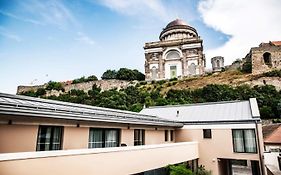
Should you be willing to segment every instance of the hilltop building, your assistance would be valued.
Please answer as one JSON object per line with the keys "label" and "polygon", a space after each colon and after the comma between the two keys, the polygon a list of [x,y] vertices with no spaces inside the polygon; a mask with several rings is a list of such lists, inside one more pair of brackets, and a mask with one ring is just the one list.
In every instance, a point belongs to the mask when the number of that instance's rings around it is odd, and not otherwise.
{"label": "hilltop building", "polygon": [[251,48],[249,53],[246,56],[244,60],[244,61],[249,62],[252,64],[252,72],[253,74],[257,74],[270,71],[270,70],[277,69],[281,69],[281,41],[269,41],[269,43],[262,43],[258,46],[260,47],[255,47]]}
{"label": "hilltop building", "polygon": [[224,68],[224,57],[220,56],[218,56],[211,58],[211,60],[212,68],[213,72],[219,72],[223,69],[221,68]]}
{"label": "hilltop building", "polygon": [[163,30],[160,34],[159,39],[161,41],[151,42],[145,43],[144,49],[145,53],[145,70],[146,80],[156,80],[176,78],[203,74],[206,63],[205,62],[205,57],[203,53],[203,41],[198,34],[195,28],[191,27],[182,20],[176,19],[168,24]]}
{"label": "hilltop building", "polygon": [[20,175],[41,174],[39,175],[60,174],[75,175],[79,174],[88,175],[94,174],[103,175],[134,175],[165,174],[164,167],[170,164],[176,164],[186,162],[195,172],[198,165],[204,165],[207,170],[211,170],[213,175],[230,175],[235,174],[242,169],[253,175],[264,175],[262,130],[256,98],[248,101],[235,101],[186,105],[181,105],[145,108],[139,113],[90,106],[22,96],[0,93],[0,174]]}

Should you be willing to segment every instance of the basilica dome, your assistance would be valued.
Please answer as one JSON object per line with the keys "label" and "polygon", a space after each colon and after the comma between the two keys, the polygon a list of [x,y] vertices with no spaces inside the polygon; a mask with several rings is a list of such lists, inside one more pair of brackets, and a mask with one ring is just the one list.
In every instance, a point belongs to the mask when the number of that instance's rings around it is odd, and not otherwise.
{"label": "basilica dome", "polygon": [[180,19],[176,19],[168,24],[163,30],[160,35],[159,38],[161,41],[172,40],[178,39],[191,38],[198,37],[197,30],[187,24],[186,22]]}

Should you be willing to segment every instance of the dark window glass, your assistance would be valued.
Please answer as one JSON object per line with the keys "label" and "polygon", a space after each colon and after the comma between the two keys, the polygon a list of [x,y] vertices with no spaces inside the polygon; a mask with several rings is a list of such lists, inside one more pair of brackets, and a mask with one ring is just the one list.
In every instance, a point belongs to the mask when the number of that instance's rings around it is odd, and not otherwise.
{"label": "dark window glass", "polygon": [[174,141],[174,131],[172,129],[170,132],[170,140],[173,141]]}
{"label": "dark window glass", "polygon": [[61,149],[62,135],[62,131],[63,127],[59,126],[39,126],[38,137],[37,142],[37,146],[36,150],[39,151],[57,150],[59,150]]}
{"label": "dark window glass", "polygon": [[89,148],[95,148],[112,147],[118,147],[119,145],[119,132],[121,132],[117,129],[106,129],[92,128],[90,129],[89,140]]}
{"label": "dark window glass", "polygon": [[144,145],[145,144],[144,139],[145,141],[145,130],[141,129],[135,129],[134,132],[134,143],[135,147],[137,145]]}
{"label": "dark window glass", "polygon": [[243,153],[255,153],[257,152],[256,143],[255,130],[253,129],[234,129],[232,130],[233,144],[234,152]]}
{"label": "dark window glass", "polygon": [[212,138],[212,136],[211,129],[203,129],[203,138]]}
{"label": "dark window glass", "polygon": [[167,143],[169,135],[168,132],[170,131],[166,130],[165,131],[165,140]]}

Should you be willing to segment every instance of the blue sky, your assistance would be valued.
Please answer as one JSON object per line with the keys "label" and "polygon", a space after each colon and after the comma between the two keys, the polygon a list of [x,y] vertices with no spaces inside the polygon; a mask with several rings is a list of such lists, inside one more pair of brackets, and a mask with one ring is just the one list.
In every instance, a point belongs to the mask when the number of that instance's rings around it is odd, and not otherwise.
{"label": "blue sky", "polygon": [[[237,58],[244,56],[251,47],[258,45],[261,41],[280,40],[280,25],[275,24],[271,29],[262,26],[258,26],[262,19],[256,20],[251,24],[261,29],[251,33],[247,29],[247,20],[252,20],[252,15],[248,15],[249,9],[255,15],[259,15],[257,9],[270,10],[271,14],[262,18],[269,24],[277,23],[275,18],[268,21],[269,18],[278,15],[281,4],[276,0],[267,1],[270,5],[265,6],[263,0],[255,0],[255,7],[247,7],[250,3],[240,0],[233,4],[226,0],[119,0],[34,0],[0,0],[0,92],[15,93],[18,85],[32,85],[45,83],[51,80],[58,81],[69,80],[83,76],[95,75],[100,77],[106,69],[118,69],[122,67],[133,68],[144,72],[144,55],[143,46],[145,42],[156,41],[162,29],[171,21],[177,18],[181,18],[196,29],[204,42],[204,52],[209,63],[211,56],[221,55],[226,57],[226,63],[230,63]],[[244,15],[250,16],[245,18],[237,15],[237,11]],[[263,33],[269,30],[270,34]],[[257,38],[257,34],[262,35]],[[240,43],[244,40],[248,42]]]}

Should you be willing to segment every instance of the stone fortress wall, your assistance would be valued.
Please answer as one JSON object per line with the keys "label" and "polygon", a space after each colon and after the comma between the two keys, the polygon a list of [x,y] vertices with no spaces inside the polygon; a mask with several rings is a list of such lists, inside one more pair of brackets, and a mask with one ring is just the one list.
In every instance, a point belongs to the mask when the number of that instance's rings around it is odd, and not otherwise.
{"label": "stone fortress wall", "polygon": [[[101,88],[102,91],[113,89],[122,89],[135,84],[137,82],[131,82],[123,80],[118,80],[112,79],[114,80],[101,80],[86,82],[74,84],[65,85],[64,88],[66,93],[72,90],[73,89],[79,90],[83,90],[84,92],[88,92],[88,90],[91,90],[94,84]],[[43,84],[45,85],[29,86],[18,86],[17,93],[18,94],[32,90],[35,91],[40,88],[46,88],[47,84]],[[63,93],[64,92],[60,91],[53,90],[51,91],[47,91],[47,96],[55,95],[56,96]]]}
{"label": "stone fortress wall", "polygon": [[251,48],[250,52],[246,55],[245,60],[246,61],[251,62],[252,66],[252,73],[254,74],[258,74],[270,71],[276,69],[281,69],[281,42],[279,41],[271,41],[268,43],[262,43],[258,46],[260,47],[255,47]]}

